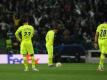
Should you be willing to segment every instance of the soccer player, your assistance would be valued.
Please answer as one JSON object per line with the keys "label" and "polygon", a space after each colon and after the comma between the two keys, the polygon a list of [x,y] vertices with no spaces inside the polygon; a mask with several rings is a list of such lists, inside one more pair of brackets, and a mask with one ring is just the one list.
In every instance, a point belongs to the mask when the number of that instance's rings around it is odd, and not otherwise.
{"label": "soccer player", "polygon": [[103,71],[104,70],[104,66],[103,66],[105,58],[105,56],[107,53],[107,21],[103,22],[105,23],[100,24],[97,28],[95,36],[95,40],[94,45],[96,49],[97,49],[99,45],[100,52],[101,52],[99,65],[98,68],[99,71]]}
{"label": "soccer player", "polygon": [[[37,71],[39,70],[35,68],[35,64],[34,55],[34,51],[33,47],[32,40],[31,40],[34,34],[34,30],[33,26],[29,25],[28,23],[28,19],[24,19],[23,21],[23,25],[19,27],[15,33],[15,35],[18,40],[18,42],[19,40],[21,44],[20,47],[20,52],[23,56],[24,64],[25,68],[24,71],[29,71],[28,66],[26,55],[29,54],[30,54],[32,61],[32,70]],[[21,37],[20,35],[21,33]]]}
{"label": "soccer player", "polygon": [[54,36],[57,31],[58,31],[57,28],[53,28],[53,29],[48,31],[45,38],[46,42],[46,47],[48,55],[48,66],[53,66],[53,50],[54,40]]}

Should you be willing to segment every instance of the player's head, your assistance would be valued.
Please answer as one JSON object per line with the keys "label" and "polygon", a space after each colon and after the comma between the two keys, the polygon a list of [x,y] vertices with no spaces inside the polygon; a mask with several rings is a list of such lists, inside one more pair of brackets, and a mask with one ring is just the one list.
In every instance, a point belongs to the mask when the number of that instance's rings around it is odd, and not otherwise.
{"label": "player's head", "polygon": [[107,23],[107,16],[102,16],[102,21]]}
{"label": "player's head", "polygon": [[59,30],[58,24],[57,26],[53,26],[53,28],[52,28],[56,34]]}
{"label": "player's head", "polygon": [[28,22],[29,22],[27,18],[23,18],[22,21],[23,24],[28,24]]}
{"label": "player's head", "polygon": [[59,28],[59,24],[58,21],[53,21],[52,24],[52,29],[56,32],[58,32]]}
{"label": "player's head", "polygon": [[29,22],[28,15],[23,15],[22,18],[22,23],[24,24],[28,24]]}
{"label": "player's head", "polygon": [[57,33],[58,32],[58,28],[54,27],[56,28],[53,28],[54,32]]}

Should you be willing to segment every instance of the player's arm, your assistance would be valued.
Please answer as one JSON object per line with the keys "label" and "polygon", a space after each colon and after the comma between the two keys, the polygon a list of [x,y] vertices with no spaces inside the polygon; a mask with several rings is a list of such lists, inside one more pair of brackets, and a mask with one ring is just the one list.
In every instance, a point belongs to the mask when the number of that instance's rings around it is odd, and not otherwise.
{"label": "player's arm", "polygon": [[17,39],[17,40],[21,42],[21,37],[20,39],[19,33],[21,32],[21,28],[18,28],[16,32],[15,31],[15,35]]}
{"label": "player's arm", "polygon": [[95,34],[95,38],[94,43],[98,43],[99,32],[96,32]]}
{"label": "player's arm", "polygon": [[98,39],[99,33],[97,32],[96,31],[94,43],[94,46],[97,50],[98,46]]}
{"label": "player's arm", "polygon": [[98,25],[98,27],[95,34],[94,42],[94,46],[97,50],[98,46],[98,40],[100,28]]}
{"label": "player's arm", "polygon": [[33,29],[35,28],[32,27],[32,33],[31,37],[33,37],[35,32],[37,31]]}

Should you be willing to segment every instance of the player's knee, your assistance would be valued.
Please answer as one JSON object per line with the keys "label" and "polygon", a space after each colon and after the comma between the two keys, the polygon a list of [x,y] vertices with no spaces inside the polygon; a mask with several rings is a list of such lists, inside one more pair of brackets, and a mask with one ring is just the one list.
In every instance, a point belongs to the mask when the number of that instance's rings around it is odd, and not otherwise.
{"label": "player's knee", "polygon": [[51,58],[53,58],[53,56],[49,56],[49,60]]}
{"label": "player's knee", "polygon": [[26,54],[23,54],[23,57],[26,57]]}
{"label": "player's knee", "polygon": [[101,54],[100,58],[103,59],[105,59],[105,55],[103,54]]}

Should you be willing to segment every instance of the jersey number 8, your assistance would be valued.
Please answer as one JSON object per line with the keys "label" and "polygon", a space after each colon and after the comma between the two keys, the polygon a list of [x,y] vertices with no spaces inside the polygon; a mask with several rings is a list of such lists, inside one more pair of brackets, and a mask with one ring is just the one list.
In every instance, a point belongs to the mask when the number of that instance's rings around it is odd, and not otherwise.
{"label": "jersey number 8", "polygon": [[105,37],[106,35],[106,30],[101,30],[100,37]]}

